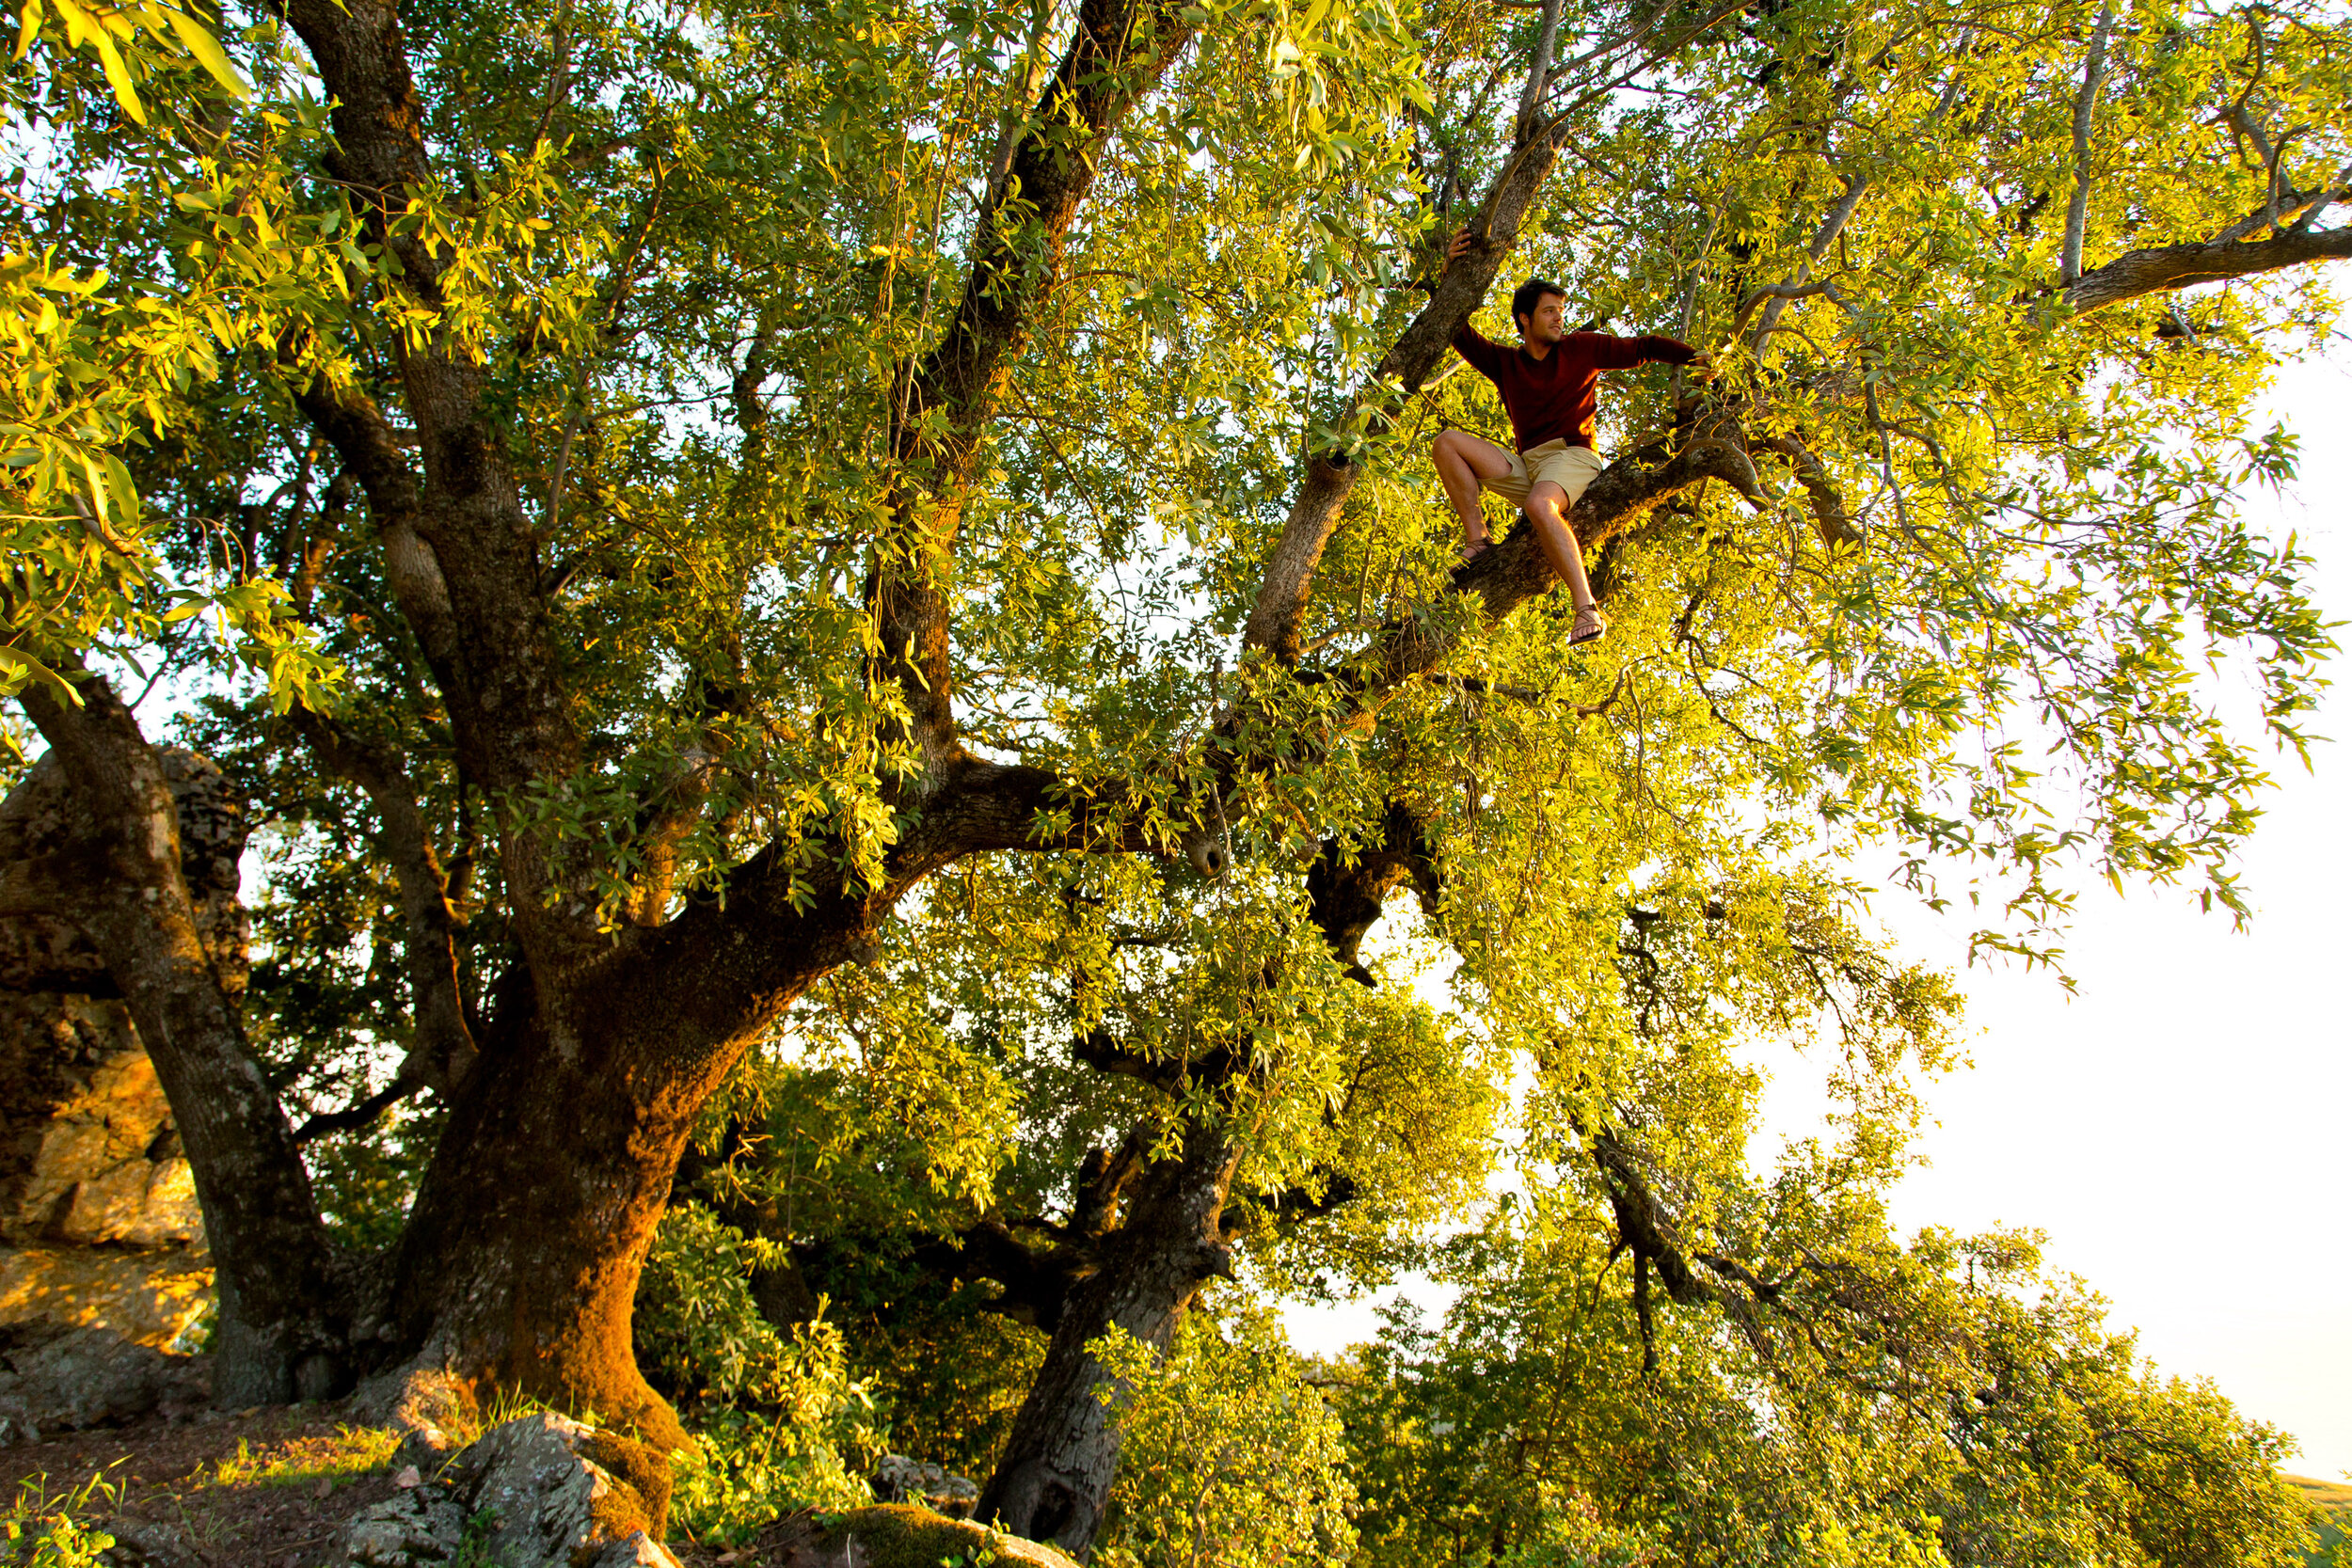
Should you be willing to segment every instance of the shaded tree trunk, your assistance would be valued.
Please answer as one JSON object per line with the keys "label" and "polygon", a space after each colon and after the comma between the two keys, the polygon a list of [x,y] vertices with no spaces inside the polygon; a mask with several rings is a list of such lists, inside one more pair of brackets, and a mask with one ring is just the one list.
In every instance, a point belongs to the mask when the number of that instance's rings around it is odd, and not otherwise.
{"label": "shaded tree trunk", "polygon": [[177,814],[159,755],[140,733],[135,718],[104,679],[77,671],[78,705],[37,686],[21,696],[72,791],[72,804],[53,840],[12,819],[9,906],[66,917],[81,927],[106,962],[168,1100],[195,1180],[215,1267],[220,1313],[215,1358],[215,1399],[229,1407],[325,1398],[345,1391],[356,1372],[349,1341],[351,1302],[287,1121],[242,1032],[240,964],[216,963],[183,868]]}
{"label": "shaded tree trunk", "polygon": [[1194,1296],[1210,1279],[1231,1275],[1231,1258],[1220,1225],[1240,1148],[1226,1128],[1192,1122],[1179,1157],[1152,1166],[1137,1178],[1124,1224],[1104,1240],[1098,1268],[1073,1290],[1053,1327],[1046,1356],[1014,1423],[1008,1446],[974,1513],[1011,1533],[1084,1555],[1096,1538],[1116,1469],[1120,1441],[1114,1413],[1100,1397],[1110,1375],[1088,1347],[1114,1326],[1165,1354]]}
{"label": "shaded tree trunk", "polygon": [[[1151,1138],[1138,1128],[1117,1154],[1097,1150],[1078,1173],[1069,1234],[1079,1245],[1039,1252],[1024,1246],[999,1225],[967,1232],[956,1267],[967,1275],[997,1279],[1050,1334],[1047,1354],[974,1515],[1014,1533],[1084,1554],[1098,1534],[1116,1472],[1120,1442],[1115,1418],[1101,1397],[1109,1374],[1087,1347],[1114,1326],[1165,1354],[1196,1294],[1212,1279],[1231,1275],[1227,1210],[1242,1148],[1229,1122],[1187,1111],[1185,1139],[1176,1159],[1142,1165]],[[1353,848],[1329,841],[1306,878],[1311,914],[1342,973],[1361,986],[1377,983],[1358,953],[1391,893],[1408,883],[1434,915],[1440,893],[1438,872],[1421,818],[1402,801],[1389,803],[1378,840]],[[1076,1042],[1077,1056],[1101,1070],[1136,1077],[1170,1094],[1209,1086],[1214,1101],[1250,1079],[1251,1064],[1246,1050],[1178,1065],[1136,1056],[1100,1035]],[[1354,1197],[1355,1182],[1334,1175],[1320,1200],[1270,1207],[1324,1212]]]}

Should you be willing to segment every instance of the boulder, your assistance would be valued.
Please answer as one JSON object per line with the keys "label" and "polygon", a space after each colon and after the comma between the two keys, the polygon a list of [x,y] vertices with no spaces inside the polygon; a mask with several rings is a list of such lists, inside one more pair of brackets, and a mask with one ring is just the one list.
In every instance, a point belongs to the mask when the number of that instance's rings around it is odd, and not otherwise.
{"label": "boulder", "polygon": [[102,1329],[19,1328],[9,1332],[13,1342],[0,1357],[0,1441],[39,1441],[44,1433],[119,1424],[167,1406],[194,1410],[205,1402],[209,1390],[209,1367],[199,1357],[171,1355]]}
{"label": "boulder", "polygon": [[943,1466],[896,1454],[884,1454],[872,1470],[870,1480],[877,1501],[884,1503],[908,1503],[929,1508],[950,1518],[968,1518],[977,1504],[979,1488],[971,1479],[946,1471]]}
{"label": "boulder", "polygon": [[765,1568],[937,1568],[943,1561],[991,1562],[1006,1568],[1080,1568],[1075,1560],[1057,1548],[1008,1535],[912,1505],[887,1503],[837,1515],[800,1515],[782,1521],[760,1539],[756,1560]]}
{"label": "boulder", "polygon": [[411,1364],[363,1382],[353,1399],[354,1413],[369,1424],[392,1428],[403,1434],[391,1461],[393,1467],[412,1466],[427,1477],[438,1474],[458,1447],[454,1433],[474,1427],[479,1413],[470,1386],[442,1368]]}
{"label": "boulder", "polygon": [[464,1549],[475,1560],[519,1568],[679,1568],[675,1559],[659,1544],[668,1500],[668,1469],[663,1456],[641,1445],[549,1412],[504,1422],[455,1454],[435,1476],[416,1475],[396,1498],[373,1506],[351,1521],[345,1535],[345,1561],[370,1568],[415,1568],[453,1562]]}
{"label": "boulder", "polygon": [[130,1519],[115,1519],[104,1527],[116,1544],[101,1555],[99,1560],[108,1568],[202,1568],[202,1558],[188,1542],[183,1532],[171,1525]]}

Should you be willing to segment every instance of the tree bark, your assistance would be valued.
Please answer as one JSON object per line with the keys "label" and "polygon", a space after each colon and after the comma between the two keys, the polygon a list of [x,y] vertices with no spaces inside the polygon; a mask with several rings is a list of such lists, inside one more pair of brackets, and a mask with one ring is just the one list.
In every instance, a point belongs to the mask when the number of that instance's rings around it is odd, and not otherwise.
{"label": "tree bark", "polygon": [[509,1389],[596,1417],[661,1448],[676,1448],[686,1437],[670,1407],[642,1380],[634,1360],[629,1319],[641,1269],[697,1112],[769,1023],[826,972],[871,953],[874,928],[914,879],[898,879],[870,896],[838,894],[795,909],[789,878],[766,855],[733,879],[725,906],[700,905],[659,930],[626,929],[602,962],[566,979],[561,991],[534,991],[520,970],[483,1031],[481,1056],[455,1097],[398,1248],[390,1316],[398,1351],[484,1387]]}
{"label": "tree bark", "polygon": [[1008,1446],[975,1511],[975,1517],[1027,1539],[1049,1542],[1077,1555],[1086,1554],[1099,1530],[1120,1455],[1120,1436],[1114,1413],[1101,1398],[1110,1375],[1088,1347],[1113,1327],[1165,1354],[1194,1296],[1210,1279],[1231,1275],[1231,1258],[1220,1225],[1240,1148],[1225,1127],[1195,1120],[1187,1129],[1181,1156],[1148,1168],[1136,1181],[1124,1223],[1104,1240],[1099,1268],[1073,1291],[1053,1330],[1045,1359],[1014,1423]]}
{"label": "tree bark", "polygon": [[67,842],[50,851],[73,865],[74,903],[57,911],[80,926],[106,961],[169,1101],[195,1179],[216,1273],[220,1317],[215,1354],[215,1399],[227,1407],[326,1398],[346,1390],[354,1374],[346,1292],[287,1120],[243,1036],[237,981],[211,954],[183,865],[177,816],[159,757],[111,685],[87,672],[74,672],[82,704],[72,705],[36,685],[20,695],[75,793]]}

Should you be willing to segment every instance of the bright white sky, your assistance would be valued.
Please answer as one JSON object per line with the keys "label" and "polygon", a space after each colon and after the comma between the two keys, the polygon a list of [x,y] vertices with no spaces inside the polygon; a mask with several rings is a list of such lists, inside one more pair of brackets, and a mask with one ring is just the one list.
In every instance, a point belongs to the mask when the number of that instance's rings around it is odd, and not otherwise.
{"label": "bright white sky", "polygon": [[[2166,1374],[2210,1378],[2249,1415],[2294,1433],[2304,1450],[2287,1468],[2332,1481],[2352,1471],[2352,1253],[2333,1207],[2344,1194],[2352,1106],[2352,1034],[2344,977],[2352,879],[2352,744],[2316,745],[2310,773],[2286,757],[2241,870],[2258,916],[2242,934],[2175,890],[2084,893],[2067,959],[2078,993],[2070,1001],[2053,975],[1980,968],[1965,973],[1976,1069],[1947,1077],[1930,1097],[1940,1124],[1923,1141],[1931,1165],[1907,1179],[1895,1196],[1899,1226],[2031,1226],[2048,1232],[2047,1262],[2079,1275],[2110,1300],[2113,1324],[2138,1328],[2140,1349]],[[2316,562],[2317,598],[2331,619],[2352,619],[2352,355],[2339,345],[2334,358],[2284,371],[2271,404],[2303,441],[2302,475],[2289,496],[2257,500],[2253,515],[2296,535]],[[1886,899],[1883,911],[1914,958],[1957,969],[1965,959],[1965,928]],[[2352,743],[2352,696],[2340,687],[2310,728]]]}
{"label": "bright white sky", "polygon": [[[1895,1193],[1894,1216],[1903,1233],[1932,1224],[1966,1232],[1998,1225],[2046,1231],[2045,1264],[2080,1276],[2110,1301],[2113,1326],[2137,1329],[2140,1351],[2165,1374],[2210,1379],[2248,1415],[2293,1433],[2303,1450],[2286,1468],[2329,1481],[2352,1474],[2352,1250],[2331,1208],[2344,1188],[2352,1119],[2352,1036],[2344,980],[2352,884],[2352,745],[2316,746],[2311,773],[2286,756],[2241,871],[2258,916],[2244,933],[2180,891],[2096,886],[2082,895],[2065,964],[2078,990],[2071,1001],[2055,974],[2011,968],[1967,968],[1965,913],[1941,920],[1901,894],[1879,901],[1908,957],[1954,971],[1968,997],[1969,1069],[1929,1087],[1935,1125],[1921,1142],[1929,1162]],[[2292,529],[2315,561],[2318,599],[2331,618],[2352,620],[2352,353],[2338,343],[2334,359],[2282,372],[2271,405],[2303,442],[2302,476],[2287,497],[2257,497],[2251,514],[2280,536]],[[1325,1353],[1376,1333],[1372,1301],[1327,1308],[1292,1307],[1285,1319],[1299,1349]],[[1799,1136],[1817,1126],[1822,1101],[1802,1061],[1784,1064],[1764,1110],[1773,1132]],[[2352,697],[2338,692],[2308,728],[2352,743]],[[1424,1283],[1411,1292],[1434,1318],[1447,1300]]]}

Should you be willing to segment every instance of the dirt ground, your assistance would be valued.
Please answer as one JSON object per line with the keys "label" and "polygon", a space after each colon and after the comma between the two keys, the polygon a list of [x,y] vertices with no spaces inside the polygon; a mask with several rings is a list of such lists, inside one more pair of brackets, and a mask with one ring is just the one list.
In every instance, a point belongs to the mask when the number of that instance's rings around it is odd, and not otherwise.
{"label": "dirt ground", "polygon": [[[108,1529],[123,1543],[119,1560],[151,1568],[344,1568],[341,1545],[346,1522],[362,1510],[395,1494],[389,1434],[358,1426],[341,1405],[148,1418],[135,1424],[0,1449],[0,1486],[29,1519],[27,1489],[52,1505],[98,1479],[98,1486],[71,1513],[84,1526]],[[761,1553],[718,1554],[675,1538],[667,1544],[689,1568],[757,1568]]]}

